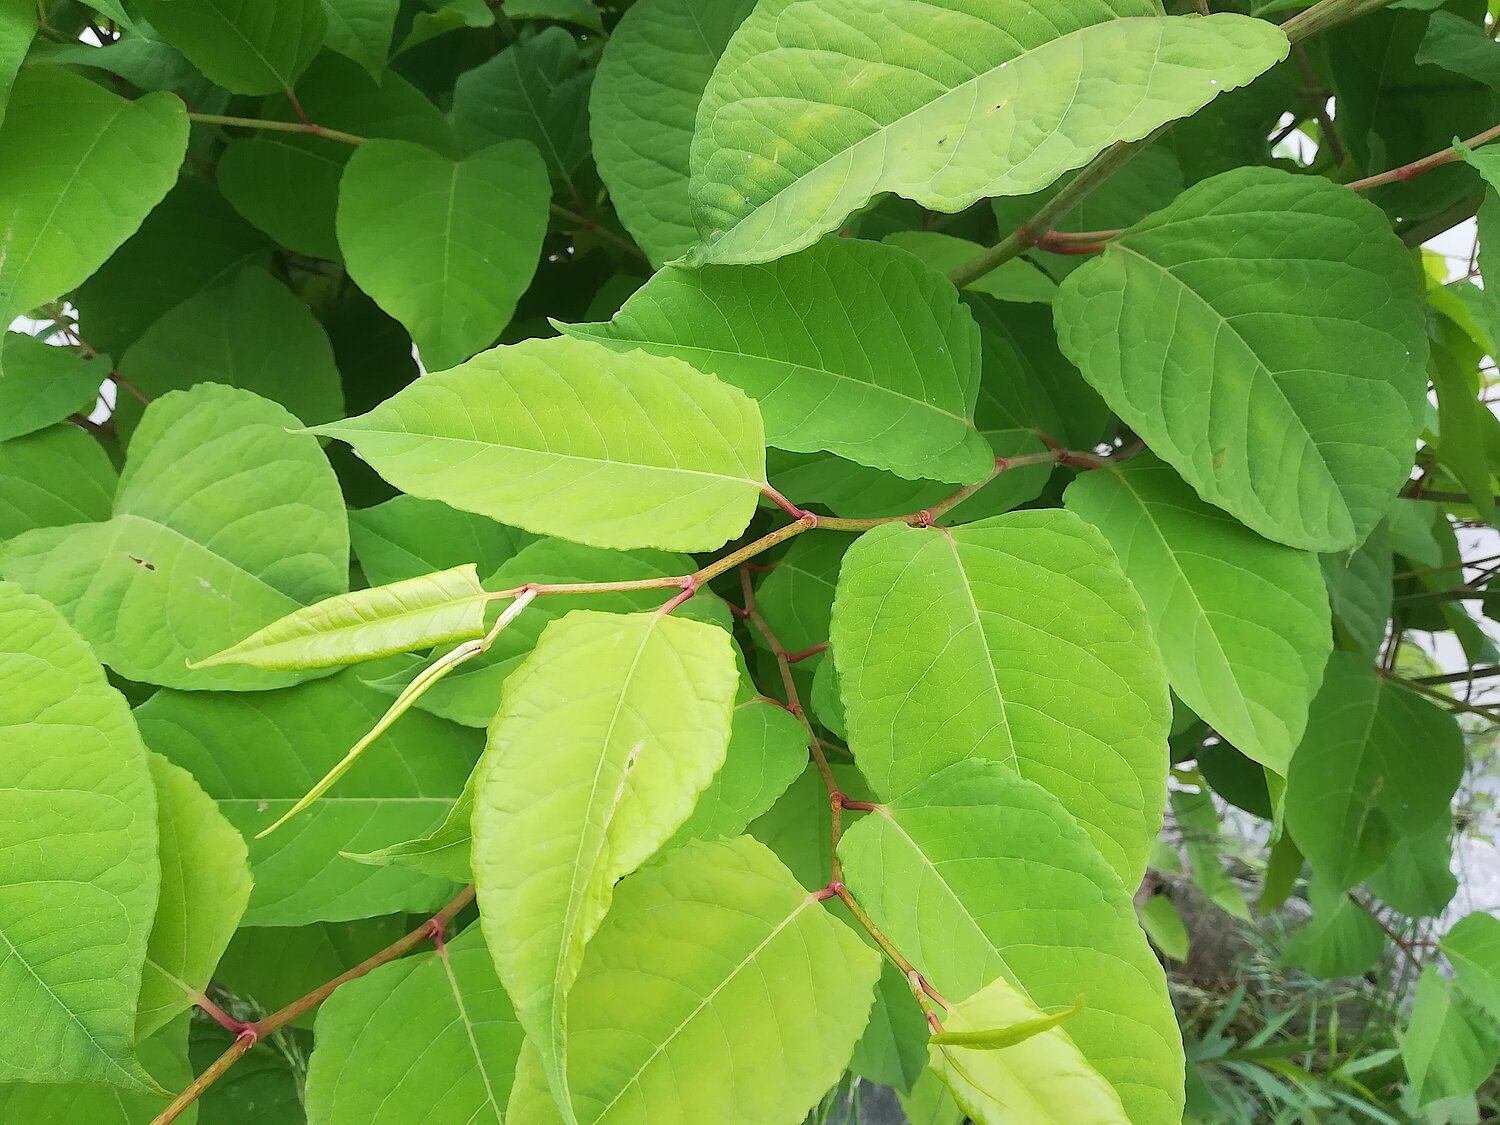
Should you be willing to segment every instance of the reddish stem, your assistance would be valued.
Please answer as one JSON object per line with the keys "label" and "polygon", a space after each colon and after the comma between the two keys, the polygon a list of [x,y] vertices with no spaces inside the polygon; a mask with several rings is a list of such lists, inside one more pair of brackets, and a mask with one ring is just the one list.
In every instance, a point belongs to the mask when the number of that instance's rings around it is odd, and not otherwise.
{"label": "reddish stem", "polygon": [[[796,664],[826,651],[829,647],[827,641],[809,647],[798,652],[787,654],[786,659],[789,664]],[[752,568],[746,566],[747,571]]]}
{"label": "reddish stem", "polygon": [[[1408,181],[1436,168],[1462,159],[1456,148],[1450,147],[1423,158],[1384,172],[1351,182],[1347,186],[1352,190],[1361,191],[1391,183]],[[1500,124],[1462,142],[1467,148],[1476,148],[1490,141],[1500,137]]]}

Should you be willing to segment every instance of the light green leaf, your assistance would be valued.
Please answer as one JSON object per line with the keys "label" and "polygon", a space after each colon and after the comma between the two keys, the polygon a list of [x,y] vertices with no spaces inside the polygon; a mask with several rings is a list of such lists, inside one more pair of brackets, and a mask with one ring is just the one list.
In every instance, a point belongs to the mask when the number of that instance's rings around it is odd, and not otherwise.
{"label": "light green leaf", "polygon": [[111,668],[128,679],[186,688],[247,690],[283,686],[304,676],[240,668],[190,669],[186,662],[218,651],[296,609],[343,591],[347,583],[347,531],[337,482],[314,438],[286,432],[298,424],[285,410],[246,391],[206,384],[159,398],[146,413],[133,440],[109,522],[36,530],[8,542],[0,552],[0,572],[58,605]]}
{"label": "light green leaf", "polygon": [[138,1038],[149,1036],[192,1007],[196,996],[202,996],[245,910],[253,886],[244,841],[190,774],[159,755],[151,754],[148,763],[155,786],[161,862],[160,900],[148,945],[135,1026]]}
{"label": "light green leaf", "polygon": [[1311,706],[1306,733],[1291,762],[1285,801],[1286,825],[1316,873],[1339,890],[1348,888],[1381,866],[1401,836],[1422,833],[1446,815],[1464,768],[1463,738],[1455,720],[1437,705],[1392,683],[1355,657],[1337,652],[1329,661],[1321,690]]}
{"label": "light green leaf", "polygon": [[490,575],[535,538],[530,534],[437,502],[399,495],[381,505],[349,512],[351,543],[367,580],[382,585],[473,562],[479,574]]}
{"label": "light green leaf", "polygon": [[0,199],[0,322],[54,299],[86,280],[135,231],[176,180],[189,132],[182,99],[167,93],[153,93],[129,102],[79,76],[56,67],[25,70],[16,80],[0,135],[0,166],[7,169]]}
{"label": "light green leaf", "polygon": [[1357,547],[1373,529],[1408,476],[1425,401],[1427,348],[1417,274],[1383,212],[1344,187],[1273,169],[1244,168],[1201,182],[1106,246],[1103,253],[1066,278],[1055,304],[1061,347],[1116,412],[1205,499],[1269,538],[1297,547],[1333,552]]}
{"label": "light green leaf", "polygon": [[681,359],[745,391],[759,402],[769,445],[801,452],[823,450],[906,477],[969,483],[985,476],[994,455],[972,422],[980,372],[979,336],[950,283],[901,250],[859,241],[835,239],[754,271],[731,266],[660,270],[607,324],[560,326],[572,336]]}
{"label": "light green leaf", "polygon": [[589,92],[595,71],[583,68],[576,39],[564,28],[550,27],[507,48],[483,64],[460,75],[454,87],[452,117],[459,137],[470,151],[507,140],[529,140],[541,154],[552,177],[571,184],[571,175],[589,154]]}
{"label": "light green leaf", "polygon": [[923,1071],[909,1096],[898,1095],[900,1105],[909,1125],[964,1125],[968,1118],[966,1112],[960,1108],[954,1100],[949,1089],[929,1067]]}
{"label": "light green leaf", "polygon": [[480,585],[473,563],[387,585],[340,595],[289,614],[230,647],[192,664],[194,668],[238,664],[271,670],[290,670],[334,667],[481,637],[485,633],[484,615],[491,598]]}
{"label": "light green leaf", "polygon": [[0,339],[0,442],[25,435],[62,421],[75,412],[91,408],[104,378],[106,365],[87,362],[69,349],[53,346],[22,332],[6,332]]}
{"label": "light green leaf", "polygon": [[[126,1092],[115,1087],[98,1084],[30,1084],[0,1085],[0,1120],[27,1125],[149,1125],[169,1104],[173,1093],[188,1086],[193,1077],[187,1050],[188,1021],[186,1017],[138,1043],[141,1060],[151,1078],[160,1085],[158,1091],[141,1093]],[[183,1125],[196,1125],[199,1105],[190,1105],[176,1120]]]}
{"label": "light green leaf", "polygon": [[1467,1007],[1453,984],[1444,978],[1437,966],[1428,965],[1422,971],[1409,1021],[1399,1034],[1401,1051],[1412,1086],[1413,1101],[1419,1107],[1440,1099],[1471,1094],[1492,1075],[1500,1058],[1500,1040],[1493,1023]]}
{"label": "light green leaf", "polygon": [[[133,344],[120,360],[120,372],[149,399],[205,382],[245,388],[282,405],[305,424],[328,422],[345,414],[339,371],[325,331],[300,299],[262,269],[252,267],[220,286],[191,298],[162,317]],[[125,441],[133,433],[142,413],[142,404],[126,390],[119,394],[114,417]]]}
{"label": "light green leaf", "polygon": [[754,0],[642,0],[630,7],[613,30],[601,58],[591,98],[591,137],[595,160],[619,218],[657,266],[682,254],[697,240],[688,198],[689,155],[696,112],[705,86],[730,36],[754,6]]}
{"label": "light green leaf", "polygon": [[[1033,264],[1023,258],[1014,258],[965,287],[970,290],[983,293],[1002,301],[1050,304],[1056,294],[1057,284]],[[931,270],[947,275],[984,251],[985,247],[977,243],[932,231],[900,231],[885,236],[882,241],[906,251],[921,259]]]}
{"label": "light green leaf", "polygon": [[718,1125],[763,1125],[800,1120],[837,1079],[865,1025],[879,958],[805,890],[764,846],[744,837],[729,841],[691,843],[620,884],[615,904],[590,946],[569,1000],[568,1083],[577,1125],[644,1125],[657,1122],[713,1121]]}
{"label": "light green leaf", "polygon": [[[961,1002],[1003,977],[1039,1010],[1071,1006],[1082,991],[1085,1008],[1064,1027],[1045,1034],[1046,1041],[1069,1040],[1114,1089],[1132,1122],[1179,1120],[1182,1112],[1183,1054],[1162,971],[1137,924],[1128,892],[1063,808],[1040,787],[995,762],[969,761],[950,767],[881,812],[864,817],[847,830],[839,847],[849,887],[873,920],[949,1001]],[[1004,1026],[999,1017],[969,1027]],[[1094,1121],[1087,1113],[1061,1120]]]}
{"label": "light green leaf", "polygon": [[928,0],[914,5],[893,0],[780,0],[760,5],[735,35],[709,83],[700,106],[692,150],[691,210],[702,241],[692,254],[696,262],[764,262],[811,244],[880,192],[891,191],[933,210],[956,213],[985,197],[1034,193],[1115,143],[1142,138],[1164,123],[1193,113],[1222,92],[1245,84],[1288,54],[1286,36],[1266,22],[1223,13],[1205,18],[1142,16],[1142,6],[1121,0],[1006,0],[967,10]]}
{"label": "light green leaf", "polygon": [[1154,946],[1167,958],[1178,961],[1186,961],[1190,948],[1190,937],[1181,915],[1172,901],[1166,894],[1156,894],[1149,898],[1137,908],[1140,923]]}
{"label": "light green leaf", "polygon": [[1344,555],[1323,555],[1321,563],[1340,646],[1374,658],[1384,639],[1392,608],[1394,567],[1389,534],[1382,528],[1378,527],[1358,550]]}
{"label": "light green leaf", "polygon": [[371,850],[430,831],[449,812],[479,753],[479,737],[472,732],[418,712],[406,716],[338,786],[299,818],[296,829],[258,840],[253,835],[274,822],[306,792],[384,712],[389,700],[348,673],[282,691],[245,694],[160,691],[136,711],[143,735],[151,748],[191,773],[247,841],[255,885],[244,921],[249,926],[288,926],[434,908],[452,894],[452,884],[395,868],[376,868],[343,858],[340,852]]}
{"label": "light green leaf", "polygon": [[511,20],[556,20],[570,22],[597,32],[604,30],[600,13],[591,0],[510,0],[505,15]]}
{"label": "light green leaf", "polygon": [[[777,559],[771,572],[760,579],[755,588],[756,608],[779,641],[792,654],[829,641],[833,598],[843,557],[853,541],[846,536],[827,534],[808,534],[795,539],[785,553]],[[801,668],[813,669],[821,665],[825,654],[817,654],[799,663]],[[756,642],[764,644],[763,639],[755,632]]]}
{"label": "light green leaf", "polygon": [[360,146],[346,166],[339,194],[337,235],[351,279],[409,330],[429,370],[452,368],[492,343],[505,327],[534,273],[547,223],[550,188],[543,162],[530,142],[512,141],[494,145],[458,161],[406,141],[376,140]]}
{"label": "light green leaf", "polygon": [[[1017,990],[1002,977],[965,1003],[958,1006],[959,1023],[970,1022],[971,1028],[936,1032],[931,1037],[932,1044],[943,1047],[957,1047],[998,1050],[1021,1044],[1036,1036],[1060,1026],[1084,1009],[1081,995],[1071,1007],[1049,1014],[1037,1013]],[[991,1026],[973,1027],[974,1020],[965,1018],[974,1016],[979,1005],[973,1001],[991,991],[1003,992],[1005,999],[1000,1003],[983,1005],[998,1014],[1003,1010],[1009,1010],[1009,1017],[999,1019]],[[1017,1013],[1025,1017],[1011,1023]]]}
{"label": "light green leaf", "polygon": [[1453,966],[1458,987],[1470,999],[1488,1011],[1492,1018],[1500,1021],[1500,919],[1491,913],[1476,912],[1460,920],[1442,939],[1441,948]]}
{"label": "light green leaf", "polygon": [[541,534],[612,549],[714,550],[741,532],[751,519],[764,478],[764,446],[758,409],[743,394],[671,358],[619,353],[585,341],[552,338],[493,349],[457,369],[421,379],[365,415],[314,430],[350,442],[379,473],[405,493],[436,500]]}
{"label": "light green leaf", "polygon": [[0,961],[0,992],[6,997],[7,1017],[0,1025],[0,1082],[98,1082],[140,1093],[155,1087],[137,1059],[133,1033],[136,1004],[159,887],[156,808],[146,753],[125,701],[110,685],[84,642],[49,604],[8,583],[0,585],[0,681],[8,685],[0,697],[0,936],[7,953]]}
{"label": "light green leaf", "polygon": [[1332,645],[1328,602],[1317,556],[1269,542],[1198,498],[1168,466],[1152,461],[1082,474],[1067,490],[1067,508],[1100,528],[1144,603],[1174,692],[1241,752],[1284,777]]}
{"label": "light green leaf", "polygon": [[249,5],[236,0],[138,0],[139,11],[159,33],[214,82],[238,94],[267,94],[292,87],[322,45],[327,22],[322,0],[259,0]]}
{"label": "light green leaf", "polygon": [[118,476],[102,445],[85,432],[71,425],[60,425],[0,443],[0,541],[36,528],[60,526],[84,521],[108,519]]}
{"label": "light green leaf", "polygon": [[563,1092],[567,1034],[566,996],[579,970],[587,942],[608,910],[615,882],[645,861],[686,821],[699,794],[725,761],[737,675],[728,633],[712,626],[653,612],[626,616],[579,610],[548,626],[532,655],[510,679],[491,733],[475,791],[473,866],[486,939],[523,1024],[538,1044],[555,1094]]}
{"label": "light green leaf", "polygon": [[1377,871],[1371,873],[1365,880],[1366,885],[1383,903],[1410,917],[1436,917],[1443,912],[1457,891],[1458,882],[1452,871],[1453,851],[1450,836],[1453,827],[1447,819],[1440,819],[1420,834],[1400,836],[1391,854]]}
{"label": "light green leaf", "polygon": [[[1088,1121],[1100,1125],[1130,1125],[1118,1095],[1067,1036],[1049,1025],[1060,1018],[1044,1016],[1025,994],[1000,976],[987,987],[956,1005],[946,1016],[944,1033],[934,1036],[930,1050],[931,1067],[950,1088],[956,1100],[977,1125],[1018,1125],[1022,1122],[1051,1125]],[[991,1029],[1009,1027],[1036,1028],[1032,1034],[1000,1050],[983,1043],[945,1044],[945,1036],[981,1037],[995,1034]]]}
{"label": "light green leaf", "polygon": [[1076,817],[1126,884],[1137,885],[1164,806],[1170,708],[1160,659],[1143,608],[1101,535],[1069,512],[1018,512],[947,532],[890,524],[862,536],[845,556],[833,612],[831,635],[854,759],[880,798],[899,797],[945,766],[971,758],[1002,762],[1049,790]]}
{"label": "light green leaf", "polygon": [[4,120],[6,107],[14,81],[37,30],[36,12],[33,5],[23,0],[4,0],[0,5],[0,125]]}
{"label": "light green leaf", "polygon": [[468,931],[440,950],[388,964],[338,990],[319,1011],[315,1045],[307,1075],[307,1112],[311,1125],[404,1125],[415,1120],[486,1125],[501,1125],[523,1036],[487,952],[475,931]]}
{"label": "light green leaf", "polygon": [[381,80],[391,45],[395,22],[400,6],[399,0],[322,0],[328,27],[323,41],[328,48],[359,64],[377,82]]}

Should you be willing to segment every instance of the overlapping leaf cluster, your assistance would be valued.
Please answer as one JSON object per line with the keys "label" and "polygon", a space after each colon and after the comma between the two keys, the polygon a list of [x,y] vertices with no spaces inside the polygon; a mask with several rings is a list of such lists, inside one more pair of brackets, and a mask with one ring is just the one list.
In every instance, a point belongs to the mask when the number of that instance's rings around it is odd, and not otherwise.
{"label": "overlapping leaf cluster", "polygon": [[[1479,7],[1325,0],[1295,19],[1134,0],[260,0],[0,0],[0,313],[0,437],[0,1120],[233,1122],[794,1125],[848,1072],[898,1089],[915,1121],[1165,1123],[1203,1112],[1206,1077],[1189,1072],[1159,955],[1182,956],[1170,902],[1141,888],[1169,802],[1183,832],[1215,829],[1214,794],[1271,822],[1267,909],[1307,874],[1299,957],[1325,974],[1360,974],[1386,949],[1372,901],[1417,918],[1441,912],[1465,741],[1445,696],[1399,658],[1404,630],[1453,631],[1478,662],[1491,644],[1447,588],[1463,576],[1454,520],[1493,517],[1500,434],[1480,395],[1500,305],[1468,280],[1447,285],[1412,247],[1479,208],[1484,233],[1500,222],[1500,156],[1447,143],[1493,124],[1500,59]],[[1476,914],[1453,928],[1421,978],[1403,1047],[1413,1109],[1475,1089],[1500,1057],[1500,921]],[[1247,910],[1211,845],[1188,846],[1195,879],[1229,910]],[[234,1071],[168,1109],[191,1072],[260,1041]],[[1323,142],[1311,168],[1273,145],[1284,114]]]}

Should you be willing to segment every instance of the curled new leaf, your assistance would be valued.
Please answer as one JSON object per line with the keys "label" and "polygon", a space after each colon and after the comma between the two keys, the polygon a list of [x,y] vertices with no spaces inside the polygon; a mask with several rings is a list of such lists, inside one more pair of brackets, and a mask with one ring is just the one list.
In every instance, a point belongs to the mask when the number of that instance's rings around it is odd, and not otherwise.
{"label": "curled new leaf", "polygon": [[995,1050],[1017,1045],[1035,1036],[1059,1026],[1080,1012],[1084,1006],[1084,998],[1081,993],[1072,1006],[1059,1012],[1031,1017],[1009,1025],[981,1030],[947,1030],[933,1034],[929,1041],[935,1045]]}

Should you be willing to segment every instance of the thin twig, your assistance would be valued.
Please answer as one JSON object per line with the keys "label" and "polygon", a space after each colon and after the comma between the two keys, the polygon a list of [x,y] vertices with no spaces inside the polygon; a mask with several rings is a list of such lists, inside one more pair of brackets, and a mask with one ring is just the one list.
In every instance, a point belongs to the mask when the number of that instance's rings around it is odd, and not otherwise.
{"label": "thin twig", "polygon": [[[1456,162],[1462,158],[1455,147],[1450,146],[1428,156],[1393,169],[1346,184],[1352,190],[1361,191],[1391,183],[1408,181],[1436,168]],[[1500,125],[1496,125],[1462,142],[1467,148],[1476,148],[1490,141],[1500,137]]]}

